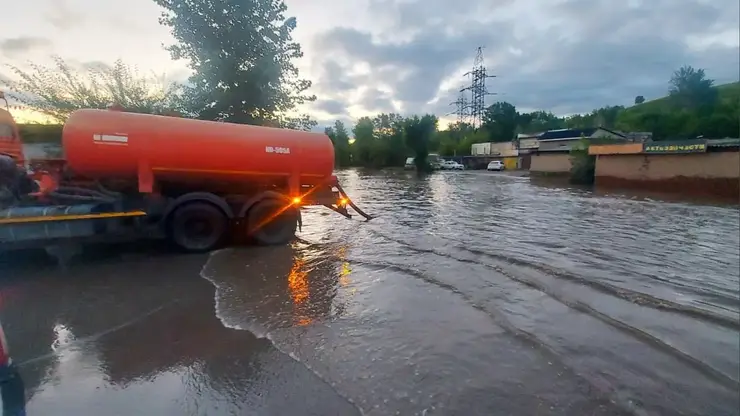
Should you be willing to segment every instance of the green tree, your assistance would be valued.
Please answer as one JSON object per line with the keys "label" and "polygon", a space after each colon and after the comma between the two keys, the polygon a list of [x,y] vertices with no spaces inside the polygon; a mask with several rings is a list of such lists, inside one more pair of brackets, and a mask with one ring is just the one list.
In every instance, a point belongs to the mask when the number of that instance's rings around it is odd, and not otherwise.
{"label": "green tree", "polygon": [[336,165],[339,167],[346,167],[350,165],[351,161],[349,145],[349,133],[343,122],[337,120],[334,125],[333,130],[335,135],[333,141],[335,148],[335,155]]}
{"label": "green tree", "polygon": [[284,127],[316,125],[304,116],[300,123],[285,115],[304,102],[315,100],[315,96],[305,94],[312,82],[300,78],[293,60],[302,56],[301,46],[292,40],[292,32],[296,26],[296,18],[284,16],[287,8],[282,0],[153,0],[164,9],[160,19],[161,24],[169,28],[177,43],[167,47],[174,59],[186,59],[194,72],[186,89],[186,111],[197,118],[249,124],[269,124],[275,120]]}
{"label": "green tree", "polygon": [[583,138],[577,143],[573,145],[570,152],[571,166],[570,179],[571,183],[589,185],[594,183],[595,173],[595,156],[589,155],[588,151],[590,143],[587,139]]}
{"label": "green tree", "polygon": [[482,128],[486,130],[489,134],[489,141],[494,142],[503,142],[510,141],[515,138],[515,133],[520,119],[515,106],[507,102],[497,102],[486,108],[483,118]]}
{"label": "green tree", "polygon": [[166,82],[163,77],[141,76],[136,69],[119,60],[111,66],[99,64],[76,69],[59,56],[53,56],[54,66],[46,66],[32,63],[27,71],[14,66],[9,66],[19,80],[5,80],[4,83],[11,92],[9,96],[33,110],[51,117],[62,124],[74,110],[86,108],[104,109],[116,103],[130,112],[157,114],[167,113],[178,107],[180,87],[176,84]]}
{"label": "green tree", "polygon": [[352,151],[353,161],[355,165],[368,167],[371,166],[372,157],[372,150],[375,143],[373,120],[368,117],[361,117],[353,128],[353,135],[355,140],[352,146]]}
{"label": "green tree", "polygon": [[634,104],[641,104],[645,102],[645,100],[644,96],[640,95],[637,95],[634,100]]}
{"label": "green tree", "polygon": [[411,149],[414,155],[414,161],[418,173],[423,173],[428,172],[432,169],[428,162],[429,147],[429,143],[437,128],[438,118],[433,115],[428,114],[421,117],[415,116],[408,118],[405,123],[405,133],[406,143],[409,149]]}
{"label": "green tree", "polygon": [[717,90],[713,88],[714,81],[707,78],[703,69],[695,69],[690,66],[685,66],[673,72],[670,83],[669,95],[677,106],[684,108],[696,108],[702,106],[714,104],[717,97]]}
{"label": "green tree", "polygon": [[384,113],[377,116],[373,119],[374,129],[374,136],[376,140],[374,148],[373,165],[378,166],[403,166],[408,151],[405,144],[404,117],[398,114],[392,113],[388,114]]}

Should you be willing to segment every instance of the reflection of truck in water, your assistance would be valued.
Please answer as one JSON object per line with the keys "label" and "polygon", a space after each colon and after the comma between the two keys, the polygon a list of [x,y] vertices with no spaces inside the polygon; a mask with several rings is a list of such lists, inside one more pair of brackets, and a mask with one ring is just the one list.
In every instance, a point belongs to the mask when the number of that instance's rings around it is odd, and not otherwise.
{"label": "reflection of truck in water", "polygon": [[88,109],[73,112],[65,123],[62,134],[63,159],[26,160],[17,127],[7,110],[0,113],[0,246],[52,245],[80,239],[84,242],[146,236],[162,236],[184,251],[208,251],[227,241],[229,237],[247,235],[260,244],[282,244],[292,239],[301,222],[300,207],[308,205],[322,205],[348,217],[347,204],[366,217],[344,193],[334,174],[334,148],[325,134],[181,118],[131,113],[125,111]]}

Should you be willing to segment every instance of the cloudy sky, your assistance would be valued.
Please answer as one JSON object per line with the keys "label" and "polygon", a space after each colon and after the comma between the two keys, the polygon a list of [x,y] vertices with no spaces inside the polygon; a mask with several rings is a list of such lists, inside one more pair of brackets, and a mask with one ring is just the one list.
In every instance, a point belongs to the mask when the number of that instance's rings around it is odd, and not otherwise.
{"label": "cloudy sky", "polygon": [[[338,118],[350,122],[361,116],[393,111],[405,114],[431,112],[441,116],[454,109],[448,104],[457,98],[457,92],[467,81],[462,75],[472,67],[477,46],[484,46],[485,65],[496,77],[487,82],[490,91],[499,93],[486,101],[506,100],[524,111],[543,109],[562,115],[589,111],[596,107],[613,104],[630,105],[637,94],[650,99],[665,95],[671,71],[685,64],[706,69],[708,76],[720,83],[737,81],[740,77],[740,1],[731,0],[286,0],[289,14],[299,19],[295,37],[303,46],[306,57],[299,63],[303,76],[312,80],[318,100],[306,109],[324,124]],[[173,80],[185,79],[188,73],[184,62],[173,62],[160,45],[172,42],[167,29],[158,25],[158,7],[150,0],[21,0],[3,6],[3,27],[0,33],[0,74],[10,75],[4,64],[22,65],[28,61],[42,62],[55,53],[74,63],[113,62],[118,57],[146,72],[166,73]]]}

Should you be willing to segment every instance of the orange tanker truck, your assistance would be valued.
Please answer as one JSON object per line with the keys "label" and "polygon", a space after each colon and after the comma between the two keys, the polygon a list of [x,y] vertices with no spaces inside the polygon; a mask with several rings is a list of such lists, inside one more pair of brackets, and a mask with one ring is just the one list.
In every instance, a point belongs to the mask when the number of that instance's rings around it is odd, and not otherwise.
{"label": "orange tanker truck", "polygon": [[73,112],[64,125],[62,135],[63,159],[24,160],[18,129],[7,111],[0,112],[0,247],[67,245],[72,239],[81,243],[150,236],[164,237],[177,247],[188,252],[209,251],[237,237],[246,236],[263,245],[283,244],[292,239],[301,222],[301,206],[322,205],[349,218],[348,205],[367,219],[371,219],[352,203],[333,174],[334,164],[334,146],[327,135],[300,131],[132,113],[113,109],[103,110],[84,109]]}

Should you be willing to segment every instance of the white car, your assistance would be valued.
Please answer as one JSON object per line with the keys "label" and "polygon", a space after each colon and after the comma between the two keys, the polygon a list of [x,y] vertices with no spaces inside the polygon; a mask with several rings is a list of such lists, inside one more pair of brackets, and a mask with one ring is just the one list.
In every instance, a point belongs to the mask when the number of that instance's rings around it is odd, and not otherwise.
{"label": "white car", "polygon": [[461,164],[455,161],[447,160],[446,160],[441,163],[441,169],[446,170],[465,170],[464,165]]}
{"label": "white car", "polygon": [[500,161],[491,161],[487,166],[487,170],[490,171],[503,171],[504,169],[504,164]]}
{"label": "white car", "polygon": [[408,157],[405,162],[404,169],[410,170],[415,169],[414,159],[416,159],[412,157]]}

